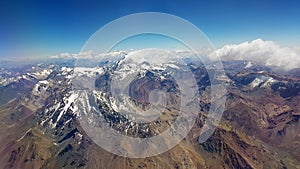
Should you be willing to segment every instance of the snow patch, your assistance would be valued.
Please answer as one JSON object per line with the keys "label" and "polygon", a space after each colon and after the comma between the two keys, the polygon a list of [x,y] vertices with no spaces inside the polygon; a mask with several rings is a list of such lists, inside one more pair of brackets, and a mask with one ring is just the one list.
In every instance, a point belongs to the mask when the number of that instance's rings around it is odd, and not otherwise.
{"label": "snow patch", "polygon": [[249,68],[253,66],[253,63],[251,62],[247,62],[246,66],[244,67],[245,69]]}

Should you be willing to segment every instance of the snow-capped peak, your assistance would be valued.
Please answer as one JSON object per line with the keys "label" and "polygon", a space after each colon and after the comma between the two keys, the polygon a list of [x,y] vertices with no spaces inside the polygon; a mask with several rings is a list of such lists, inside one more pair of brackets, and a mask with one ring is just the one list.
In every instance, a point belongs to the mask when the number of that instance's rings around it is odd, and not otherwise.
{"label": "snow-capped peak", "polygon": [[245,69],[249,68],[253,66],[253,63],[251,62],[246,62],[248,63],[244,63],[246,64]]}

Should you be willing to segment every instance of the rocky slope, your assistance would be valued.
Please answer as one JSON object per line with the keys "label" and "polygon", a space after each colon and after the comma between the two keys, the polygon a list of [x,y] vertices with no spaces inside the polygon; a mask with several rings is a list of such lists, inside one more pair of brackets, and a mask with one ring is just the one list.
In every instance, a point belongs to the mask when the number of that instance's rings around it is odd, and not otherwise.
{"label": "rocky slope", "polygon": [[[87,135],[82,128],[78,120],[79,113],[74,102],[76,95],[73,90],[71,80],[75,70],[67,63],[62,63],[54,65],[44,64],[18,70],[18,74],[10,73],[11,69],[1,69],[2,82],[0,88],[1,96],[6,96],[0,108],[0,164],[0,168],[50,168],[171,168],[292,168],[300,168],[300,141],[299,124],[300,109],[299,105],[300,99],[300,79],[294,76],[280,75],[273,72],[267,68],[247,62],[225,62],[226,77],[219,79],[225,81],[228,87],[226,109],[220,124],[212,136],[206,142],[199,144],[198,138],[207,115],[207,111],[210,105],[209,99],[209,79],[205,67],[190,65],[197,80],[202,99],[200,101],[201,110],[194,126],[185,139],[169,151],[156,156],[139,159],[121,157],[110,153],[97,146]],[[170,80],[163,79],[153,70],[131,84],[130,95],[136,105],[140,106],[148,102],[147,97],[152,89],[157,88],[175,92],[169,96],[168,101],[176,102],[176,85]],[[96,88],[104,90],[109,83],[109,74],[105,74],[102,69],[94,70],[82,69],[78,72],[91,75],[97,72],[101,74],[96,81]],[[113,126],[117,129],[123,129],[114,121],[115,116],[109,116],[111,112],[107,111],[107,120],[111,120]],[[132,131],[129,135],[142,136],[146,135],[135,135]],[[102,105],[110,103],[100,103]]]}

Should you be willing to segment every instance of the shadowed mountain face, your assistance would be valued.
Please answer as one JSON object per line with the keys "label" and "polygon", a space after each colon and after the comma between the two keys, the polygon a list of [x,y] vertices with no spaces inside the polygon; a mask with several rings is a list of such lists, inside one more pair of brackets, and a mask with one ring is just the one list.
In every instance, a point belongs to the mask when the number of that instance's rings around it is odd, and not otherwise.
{"label": "shadowed mountain face", "polygon": [[178,86],[177,86],[175,81],[169,80],[164,80],[158,79],[154,77],[146,77],[148,76],[144,77],[139,79],[137,79],[130,84],[129,91],[129,96],[136,100],[141,101],[139,102],[149,103],[149,96],[150,98],[151,91],[156,90],[164,91],[164,93],[169,94],[170,94],[170,91],[179,92],[178,90]]}
{"label": "shadowed mountain face", "polygon": [[[73,168],[184,168],[281,168],[300,168],[300,125],[299,121],[300,113],[300,78],[293,75],[279,75],[266,68],[253,63],[250,68],[248,62],[227,62],[223,64],[227,75],[221,78],[227,85],[227,97],[226,110],[219,125],[212,136],[206,142],[199,144],[198,138],[206,118],[210,103],[210,82],[206,71],[211,71],[201,66],[190,65],[197,82],[201,98],[199,102],[201,109],[195,124],[185,139],[172,149],[160,155],[141,159],[125,158],[107,152],[94,143],[83,130],[78,120],[79,113],[74,104],[75,95],[71,85],[72,76],[76,73],[67,63],[34,65],[17,71],[5,68],[1,69],[0,89],[2,101],[0,109],[0,168],[30,169]],[[168,77],[162,77],[160,72],[150,71],[135,79],[130,85],[129,94],[133,103],[140,107],[147,106],[152,90],[158,89],[166,93],[167,102],[171,105],[178,103],[179,89],[174,80]],[[131,125],[125,117],[121,117],[117,112],[111,112],[109,103],[103,101],[98,103],[106,118],[113,128],[128,135],[136,137],[149,137],[156,134],[155,129],[163,127],[167,128],[172,122],[161,120],[156,126],[150,125],[148,133],[135,131],[145,131],[145,125],[136,125],[127,127],[132,129],[125,132],[124,127]],[[95,86],[97,91],[108,91],[113,73],[95,68],[95,70],[83,69],[79,72],[87,76],[94,72],[98,72]]]}

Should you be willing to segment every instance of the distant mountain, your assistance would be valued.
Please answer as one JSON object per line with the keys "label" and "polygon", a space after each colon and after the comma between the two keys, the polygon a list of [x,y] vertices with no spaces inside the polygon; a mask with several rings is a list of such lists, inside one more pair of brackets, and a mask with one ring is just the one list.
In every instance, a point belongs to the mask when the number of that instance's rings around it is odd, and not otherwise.
{"label": "distant mountain", "polygon": [[[225,82],[227,89],[227,97],[226,108],[221,121],[214,133],[205,143],[198,143],[198,138],[207,116],[210,105],[210,80],[208,72],[213,70],[213,66],[209,67],[200,64],[173,62],[154,67],[142,60],[138,63],[122,61],[122,56],[112,64],[107,62],[92,67],[74,67],[74,61],[55,60],[56,64],[48,63],[27,66],[21,69],[14,69],[7,67],[0,68],[0,89],[1,95],[0,106],[0,168],[32,169],[47,168],[179,168],[300,168],[300,133],[299,129],[300,105],[300,79],[296,74],[284,75],[275,73],[269,68],[250,61],[224,61],[225,76],[214,79]],[[189,133],[177,146],[166,152],[156,156],[139,159],[121,157],[108,152],[101,148],[86,134],[79,121],[80,114],[76,100],[79,94],[74,91],[77,87],[92,87],[96,92],[97,105],[106,121],[115,130],[125,135],[144,138],[157,135],[172,125],[172,121],[176,118],[177,105],[180,100],[180,90],[176,81],[169,73],[182,67],[189,68],[196,79],[200,96],[199,102],[200,110],[195,124]],[[120,110],[111,99],[110,86],[119,79],[125,78],[126,72],[135,74],[128,89],[129,100],[120,96],[119,104],[125,103],[144,110],[149,106],[151,91],[157,89],[167,92],[165,103],[172,118],[164,118],[148,123],[138,123],[118,112]],[[94,84],[79,84],[74,86],[74,76],[77,80],[94,79]]]}

